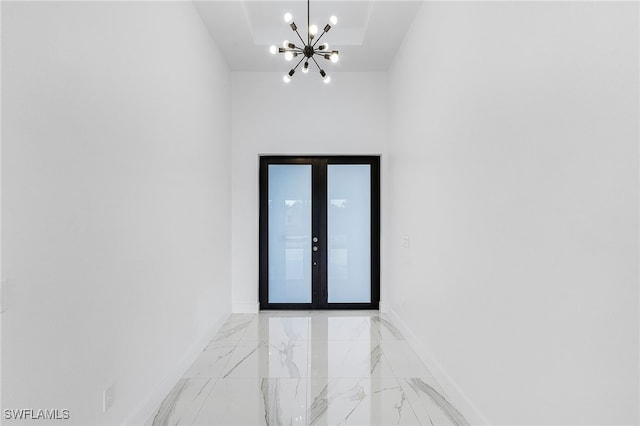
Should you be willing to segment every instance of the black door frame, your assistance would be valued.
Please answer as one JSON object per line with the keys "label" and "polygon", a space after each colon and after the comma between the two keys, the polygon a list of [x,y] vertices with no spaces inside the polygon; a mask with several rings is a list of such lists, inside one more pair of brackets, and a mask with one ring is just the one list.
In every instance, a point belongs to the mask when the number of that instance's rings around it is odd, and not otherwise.
{"label": "black door frame", "polygon": [[[278,309],[294,310],[331,309],[379,309],[380,289],[380,156],[340,156],[332,155],[322,156],[318,155],[308,156],[266,156],[260,156],[259,189],[260,194],[259,229],[259,297],[261,310]],[[312,234],[319,237],[319,251],[312,252],[313,260],[318,262],[318,267],[314,267],[312,273],[312,303],[269,303],[268,296],[269,272],[268,243],[268,169],[269,164],[312,164]],[[335,164],[363,164],[370,165],[371,175],[371,290],[371,303],[328,303],[327,298],[327,212],[326,187],[327,183],[326,166]]]}

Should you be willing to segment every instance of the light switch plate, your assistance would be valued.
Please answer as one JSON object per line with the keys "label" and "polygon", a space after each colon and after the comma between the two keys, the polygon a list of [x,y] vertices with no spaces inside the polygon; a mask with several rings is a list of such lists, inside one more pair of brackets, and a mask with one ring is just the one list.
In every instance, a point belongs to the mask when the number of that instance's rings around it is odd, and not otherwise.
{"label": "light switch plate", "polygon": [[409,248],[410,244],[410,240],[408,236],[402,236],[401,239],[401,244],[403,248]]}
{"label": "light switch plate", "polygon": [[104,389],[103,392],[103,412],[107,412],[111,407],[113,404],[113,397],[114,399],[113,390],[113,386],[109,386],[109,387]]}

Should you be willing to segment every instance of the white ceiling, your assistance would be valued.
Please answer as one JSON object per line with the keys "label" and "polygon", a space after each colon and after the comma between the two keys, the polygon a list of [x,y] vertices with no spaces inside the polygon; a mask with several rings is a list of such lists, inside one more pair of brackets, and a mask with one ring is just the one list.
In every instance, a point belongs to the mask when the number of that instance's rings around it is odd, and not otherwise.
{"label": "white ceiling", "polygon": [[[285,12],[292,13],[300,34],[305,38],[307,23],[307,0],[285,1],[262,0],[258,1],[230,0],[226,1],[210,1],[193,1],[204,22],[232,70],[237,71],[287,71],[297,62],[286,62],[281,54],[271,55],[267,49],[272,45],[281,46],[284,40],[301,42],[283,19]],[[330,44],[330,49],[339,49],[340,61],[335,65],[323,59],[320,63],[327,72],[340,71],[387,71],[395,53],[419,8],[422,1],[380,0],[353,1],[310,0],[311,24],[317,24],[321,31],[332,15],[338,16],[338,23],[321,40]]]}

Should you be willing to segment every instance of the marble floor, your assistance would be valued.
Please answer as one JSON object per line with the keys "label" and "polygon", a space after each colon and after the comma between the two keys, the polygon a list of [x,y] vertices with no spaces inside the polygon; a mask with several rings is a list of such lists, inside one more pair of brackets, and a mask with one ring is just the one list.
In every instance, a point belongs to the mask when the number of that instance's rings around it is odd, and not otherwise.
{"label": "marble floor", "polygon": [[270,311],[257,314],[233,314],[165,399],[155,414],[148,420],[147,425],[469,425],[461,413],[449,403],[447,396],[389,318],[377,311]]}

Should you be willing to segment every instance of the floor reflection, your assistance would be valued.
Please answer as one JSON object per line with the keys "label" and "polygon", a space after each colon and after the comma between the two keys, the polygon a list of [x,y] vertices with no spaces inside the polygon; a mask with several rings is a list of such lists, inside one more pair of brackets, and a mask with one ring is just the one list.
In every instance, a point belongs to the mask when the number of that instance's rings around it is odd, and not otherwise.
{"label": "floor reflection", "polygon": [[463,425],[469,424],[448,399],[429,371],[388,318],[377,311],[271,311],[258,314],[233,314],[184,377],[166,398],[148,424],[159,425],[179,424],[214,425],[385,425],[391,424],[410,425],[426,424]]}

